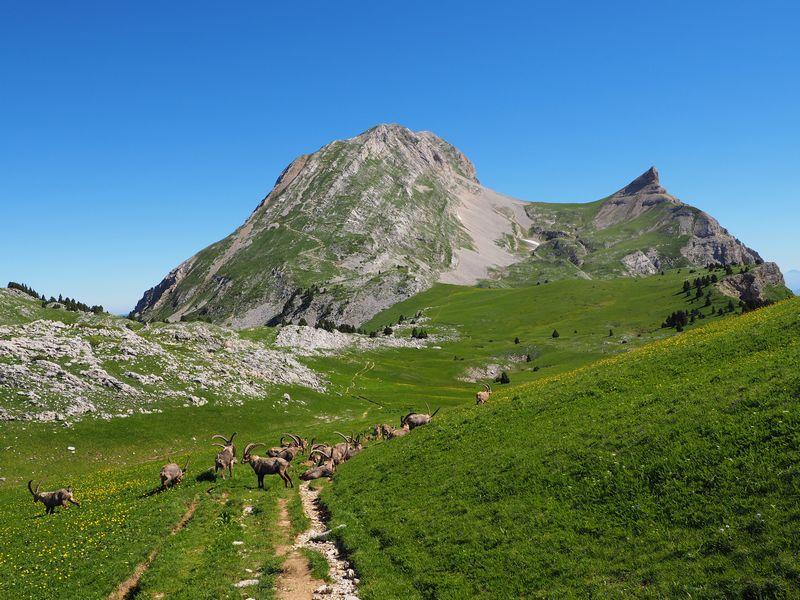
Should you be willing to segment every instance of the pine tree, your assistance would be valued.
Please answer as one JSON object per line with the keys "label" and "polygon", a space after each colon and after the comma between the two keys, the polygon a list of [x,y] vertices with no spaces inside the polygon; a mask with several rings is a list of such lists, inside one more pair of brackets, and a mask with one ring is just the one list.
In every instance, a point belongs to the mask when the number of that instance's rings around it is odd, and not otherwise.
{"label": "pine tree", "polygon": [[514,342],[514,344],[519,344],[520,342],[520,341],[519,337],[515,337]]}
{"label": "pine tree", "polygon": [[552,338],[558,338],[560,335],[557,330],[554,329],[554,330],[551,335]]}

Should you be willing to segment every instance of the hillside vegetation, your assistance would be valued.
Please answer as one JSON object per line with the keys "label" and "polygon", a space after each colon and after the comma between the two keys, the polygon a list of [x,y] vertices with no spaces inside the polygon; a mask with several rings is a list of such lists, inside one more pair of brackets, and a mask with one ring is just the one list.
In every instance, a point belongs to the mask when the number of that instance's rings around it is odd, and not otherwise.
{"label": "hillside vegetation", "polygon": [[[675,334],[660,324],[673,311],[699,309],[707,317],[686,325],[688,330],[713,321],[739,322],[728,313],[714,317],[729,302],[710,285],[711,303],[681,293],[683,281],[705,274],[684,270],[638,279],[560,281],[526,288],[484,289],[440,285],[377,316],[369,328],[394,327],[392,338],[408,338],[415,326],[429,332],[425,347],[370,348],[296,354],[277,345],[275,328],[257,328],[235,332],[204,323],[142,324],[123,319],[42,308],[40,303],[0,289],[0,350],[23,347],[35,349],[28,361],[8,354],[0,355],[0,368],[36,372],[49,361],[77,377],[88,377],[59,350],[76,344],[109,375],[139,391],[135,397],[106,386],[86,388],[82,396],[115,418],[101,420],[94,411],[54,423],[22,420],[0,423],[4,443],[0,460],[0,593],[24,598],[81,593],[82,598],[103,598],[155,550],[159,553],[141,583],[139,597],[197,598],[196,589],[208,590],[208,598],[270,598],[277,564],[274,547],[285,542],[276,531],[278,497],[285,497],[296,506],[297,495],[270,479],[267,492],[256,491],[252,470],[240,464],[234,482],[212,481],[204,473],[213,463],[212,433],[238,431],[240,448],[250,440],[276,444],[283,430],[333,442],[335,430],[364,431],[378,422],[394,423],[408,410],[442,407],[438,422],[459,406],[472,405],[479,381],[490,381],[487,365],[503,366],[512,380],[508,386],[495,385],[497,399],[584,365]],[[285,355],[326,382],[324,392],[281,380],[254,379],[246,374],[224,381],[223,374],[243,364],[252,372],[251,354],[262,356],[264,352]],[[43,490],[71,484],[82,506],[43,519],[41,505],[34,505],[24,484],[30,479],[44,479]],[[369,543],[355,553],[365,577],[365,593],[378,597],[397,582],[401,591],[410,580],[398,580],[393,568],[369,571]],[[191,459],[190,475],[180,486],[164,494],[152,494],[161,466],[169,459]],[[0,380],[0,401],[9,409],[32,410],[10,379]],[[375,520],[378,534],[383,524],[401,525],[427,508],[409,501],[398,513]],[[197,502],[194,519],[176,536],[166,536],[192,503]],[[259,589],[235,590],[232,583],[250,576],[248,570],[261,573]],[[343,465],[339,477],[348,483],[351,471],[369,470],[371,461]],[[492,466],[498,437],[486,430],[486,465]],[[124,374],[128,371],[161,376],[164,382],[144,383]],[[42,392],[38,398],[49,411],[60,397]],[[440,471],[432,470],[432,484],[447,490]],[[524,443],[508,450],[508,459],[525,454]],[[368,450],[364,457],[379,457],[389,443]],[[476,382],[462,380],[474,370],[481,371]],[[237,552],[229,552],[233,540],[246,542]],[[456,477],[456,499],[467,481]],[[439,579],[446,597],[450,575]],[[207,382],[195,380],[201,370],[209,373]],[[291,468],[295,480],[304,467]],[[221,388],[208,383],[226,381]]]}
{"label": "hillside vegetation", "polygon": [[335,525],[346,524],[341,537],[362,577],[361,598],[643,597],[774,597],[795,595],[800,587],[797,493],[800,489],[800,300],[788,300],[774,306],[712,324],[579,369],[539,380],[493,396],[491,404],[451,411],[410,436],[371,447],[346,466],[324,497]]}

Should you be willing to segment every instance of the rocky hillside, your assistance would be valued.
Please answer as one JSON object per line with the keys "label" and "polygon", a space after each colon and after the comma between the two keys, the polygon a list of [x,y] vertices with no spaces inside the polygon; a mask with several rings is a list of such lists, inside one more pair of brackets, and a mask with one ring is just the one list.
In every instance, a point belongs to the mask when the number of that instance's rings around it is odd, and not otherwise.
{"label": "rocky hillside", "polygon": [[[664,269],[687,265],[730,264],[753,265],[763,263],[759,254],[735,238],[711,216],[669,194],[660,184],[658,171],[653,167],[625,187],[603,200],[584,204],[530,203],[526,205],[527,214],[533,223],[529,237],[539,243],[534,252],[523,261],[494,274],[501,284],[527,284],[533,281],[576,276],[586,278],[652,275]],[[778,277],[781,272],[775,267]]]}
{"label": "rocky hillside", "polygon": [[327,376],[301,363],[298,357],[341,352],[353,349],[363,351],[384,347],[425,347],[422,341],[389,337],[378,338],[292,326],[282,329],[273,343],[216,325],[204,323],[145,324],[107,315],[43,308],[39,301],[15,290],[0,288],[0,421],[74,422],[88,416],[107,419],[157,412],[171,406],[232,405],[248,400],[268,402],[274,409],[292,400],[280,400],[282,389],[326,391]]}
{"label": "rocky hillside", "polygon": [[314,153],[297,158],[284,171],[269,194],[237,231],[185,261],[144,294],[133,312],[140,320],[206,320],[237,328],[284,322],[329,320],[359,326],[381,310],[430,287],[437,281],[459,284],[526,285],[545,279],[609,277],[647,275],[671,266],[762,262],[758,254],[734,238],[710,216],[670,195],[661,187],[654,167],[609,198],[586,204],[525,203],[481,187],[471,162],[453,146],[429,132],[413,132],[398,125],[380,125],[356,137],[331,143]]}

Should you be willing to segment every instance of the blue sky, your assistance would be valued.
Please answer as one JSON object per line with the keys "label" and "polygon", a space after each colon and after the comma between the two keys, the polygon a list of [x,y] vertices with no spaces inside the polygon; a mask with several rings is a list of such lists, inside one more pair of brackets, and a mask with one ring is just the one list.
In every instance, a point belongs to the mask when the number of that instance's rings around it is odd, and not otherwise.
{"label": "blue sky", "polygon": [[48,294],[62,293],[123,312],[177,263],[237,227],[269,190],[283,167],[299,154],[317,149],[332,139],[352,136],[379,122],[396,122],[442,135],[472,158],[485,185],[525,200],[589,201],[615,191],[654,163],[671,193],[712,213],[737,236],[785,269],[800,268],[800,246],[795,242],[800,208],[795,180],[800,170],[800,44],[796,30],[800,9],[792,2],[638,2],[570,3],[538,2],[243,2],[224,5],[217,2],[1,2],[0,15],[0,281],[21,280]]}

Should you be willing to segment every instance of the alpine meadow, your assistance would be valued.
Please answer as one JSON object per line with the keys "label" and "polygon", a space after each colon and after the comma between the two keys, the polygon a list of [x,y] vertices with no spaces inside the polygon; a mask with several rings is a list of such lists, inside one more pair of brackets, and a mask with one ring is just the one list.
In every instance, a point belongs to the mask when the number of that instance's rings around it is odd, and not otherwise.
{"label": "alpine meadow", "polygon": [[4,129],[0,287],[0,600],[446,600],[548,598],[799,598],[800,587],[800,300],[795,295],[800,256],[792,242],[797,216],[793,182],[799,47],[792,30],[794,7],[622,6],[454,3],[323,5],[142,6],[4,7],[0,40],[8,92],[0,120]]}

